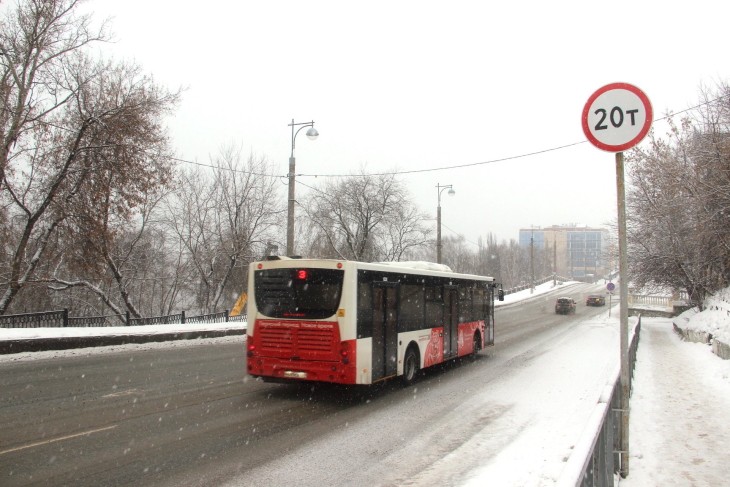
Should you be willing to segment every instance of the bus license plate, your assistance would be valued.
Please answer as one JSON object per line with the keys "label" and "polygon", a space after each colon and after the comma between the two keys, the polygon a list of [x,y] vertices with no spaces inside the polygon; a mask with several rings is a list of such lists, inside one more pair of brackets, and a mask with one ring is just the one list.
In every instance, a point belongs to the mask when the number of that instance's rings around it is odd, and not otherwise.
{"label": "bus license plate", "polygon": [[307,377],[307,373],[305,372],[300,372],[290,371],[288,370],[284,372],[284,376],[288,378],[306,379]]}

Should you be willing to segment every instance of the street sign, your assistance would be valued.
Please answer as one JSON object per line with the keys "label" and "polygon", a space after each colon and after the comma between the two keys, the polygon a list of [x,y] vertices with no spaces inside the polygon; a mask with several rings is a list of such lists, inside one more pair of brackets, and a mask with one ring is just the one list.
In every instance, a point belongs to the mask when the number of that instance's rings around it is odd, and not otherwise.
{"label": "street sign", "polygon": [[588,100],[584,107],[582,115],[582,125],[584,133],[590,142],[599,149],[609,152],[621,152],[638,144],[646,135],[650,129],[653,117],[653,110],[647,95],[637,87],[627,83],[611,83],[597,90]]}
{"label": "street sign", "polygon": [[606,287],[608,291],[614,291],[615,289],[615,284],[613,283],[608,283]]}

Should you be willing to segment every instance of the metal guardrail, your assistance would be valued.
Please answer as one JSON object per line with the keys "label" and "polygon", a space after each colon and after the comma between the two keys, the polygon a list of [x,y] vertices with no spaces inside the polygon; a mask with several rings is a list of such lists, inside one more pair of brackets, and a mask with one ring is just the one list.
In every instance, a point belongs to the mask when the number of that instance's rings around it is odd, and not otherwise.
{"label": "metal guardrail", "polygon": [[184,318],[184,312],[177,314],[144,318],[132,318],[127,321],[127,326],[155,325],[166,324],[178,324],[185,323]]}
{"label": "metal guardrail", "polygon": [[119,314],[120,315],[111,315],[87,317],[68,317],[67,327],[99,327],[122,326],[126,325],[127,316]]}
{"label": "metal guardrail", "polygon": [[122,315],[113,315],[86,317],[68,317],[68,309],[63,310],[46,312],[9,315],[0,316],[0,328],[27,328],[56,327],[98,327],[121,326],[138,326],[164,324],[202,324],[232,322],[246,322],[248,317],[245,313],[230,317],[228,310],[217,313],[187,317],[185,311],[172,315],[142,318],[130,318],[129,313]]}
{"label": "metal guardrail", "polygon": [[[621,472],[621,403],[622,388],[620,384],[620,370],[617,369],[612,380],[605,387],[598,404],[594,410],[584,431],[576,445],[556,485],[558,487],[603,487],[614,486],[615,475]],[[641,316],[639,315],[629,347],[629,391],[631,391],[637,351],[641,328]]]}
{"label": "metal guardrail", "polygon": [[0,316],[0,328],[26,328],[49,327],[64,327],[68,326],[68,310],[64,310],[36,313],[31,313]]}
{"label": "metal guardrail", "polygon": [[[554,280],[554,279],[562,283],[571,280],[570,278],[559,276],[552,276],[545,277],[534,281],[535,286]],[[525,285],[516,286],[511,288],[505,289],[504,294],[507,295],[515,293],[523,290],[530,289],[530,284],[523,284]]]}

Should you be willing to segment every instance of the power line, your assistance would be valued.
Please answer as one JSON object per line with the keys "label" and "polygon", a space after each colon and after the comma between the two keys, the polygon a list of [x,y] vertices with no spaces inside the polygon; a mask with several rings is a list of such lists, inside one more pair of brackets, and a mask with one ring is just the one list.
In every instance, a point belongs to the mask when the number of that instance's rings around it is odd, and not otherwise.
{"label": "power line", "polygon": [[[297,177],[360,177],[394,175],[432,172],[476,166],[524,158],[560,150],[587,143],[587,140],[577,142],[528,153],[480,162],[424,169],[400,171],[390,171],[377,173],[359,174],[296,174]],[[254,172],[232,168],[225,168],[209,164],[205,164],[194,161],[163,155],[162,157],[175,161],[215,169],[266,177],[288,177],[288,174],[284,175]],[[726,98],[730,97],[730,95],[724,95],[681,111],[672,113],[662,118],[654,119],[652,123],[665,120]],[[48,122],[39,121],[39,123],[49,125],[62,130],[72,131],[74,130]]]}
{"label": "power line", "polygon": [[[528,153],[480,162],[424,169],[399,171],[390,171],[377,173],[359,174],[296,174],[297,177],[358,177],[381,176],[432,172],[476,166],[524,158],[555,151],[587,143],[588,141],[585,140],[529,153]],[[662,121],[729,97],[730,95],[725,95],[714,99],[694,106],[678,112],[674,112],[666,116],[656,119],[651,123]],[[258,173],[233,169],[221,168],[211,165],[170,157],[170,159],[216,169],[223,169],[250,174],[271,177],[286,177],[289,175],[277,175]]]}
{"label": "power line", "polygon": [[280,177],[286,177],[287,175],[282,176],[275,174],[260,173],[256,172],[243,170],[232,168],[226,168],[209,164],[205,164],[178,158],[167,156],[167,159],[175,161],[182,162],[199,166],[211,168],[219,170],[225,170],[238,173],[256,175],[256,176],[273,177],[277,178]]}
{"label": "power line", "polygon": [[558,150],[585,143],[588,141],[582,141],[574,143],[535,152],[486,161],[452,166],[447,166],[435,168],[403,171],[395,171],[379,173],[369,173],[364,175],[350,174],[302,174],[298,176],[315,177],[357,177],[406,174],[441,171],[444,170],[482,165],[527,157],[540,154]]}
{"label": "power line", "polygon": [[449,230],[458,236],[462,238],[466,241],[478,247],[479,247],[479,244],[472,241],[466,238],[464,235],[457,232],[447,226],[442,223],[441,225]]}

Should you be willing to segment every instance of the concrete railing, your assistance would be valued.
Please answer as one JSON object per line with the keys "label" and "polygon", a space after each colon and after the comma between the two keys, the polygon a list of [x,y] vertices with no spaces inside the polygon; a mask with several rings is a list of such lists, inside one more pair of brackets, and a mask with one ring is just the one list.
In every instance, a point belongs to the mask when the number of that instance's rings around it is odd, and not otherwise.
{"label": "concrete railing", "polygon": [[652,305],[663,306],[669,308],[673,307],[673,298],[669,296],[639,295],[640,294],[628,294],[628,302],[629,306],[640,305],[642,304],[647,305]]}

